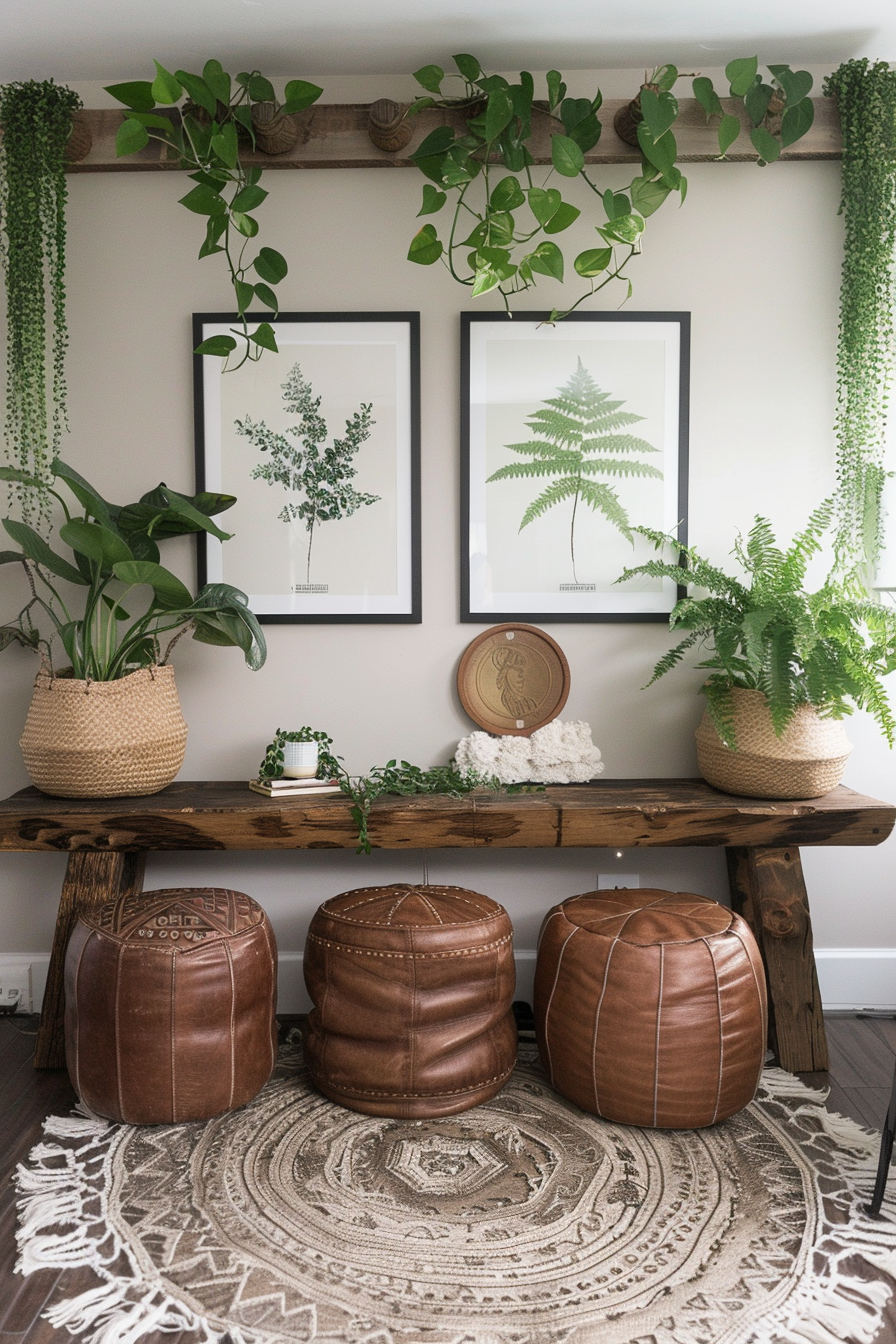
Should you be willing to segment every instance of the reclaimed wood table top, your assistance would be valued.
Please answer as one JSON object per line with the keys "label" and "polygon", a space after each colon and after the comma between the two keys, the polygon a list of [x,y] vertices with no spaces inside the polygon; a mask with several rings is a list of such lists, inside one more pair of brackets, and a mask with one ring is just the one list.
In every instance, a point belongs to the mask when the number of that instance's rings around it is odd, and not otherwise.
{"label": "reclaimed wood table top", "polygon": [[[878,845],[888,837],[896,822],[896,807],[840,786],[821,798],[797,801],[763,800],[724,794],[699,779],[622,779],[546,788],[538,792],[477,791],[456,799],[447,796],[383,797],[372,803],[369,830],[372,846],[387,849],[487,846],[509,848],[691,846]],[[349,800],[342,795],[268,799],[249,790],[245,782],[180,781],[148,797],[85,800],[51,798],[31,786],[0,802],[0,851],[238,850],[356,848],[358,839]]]}

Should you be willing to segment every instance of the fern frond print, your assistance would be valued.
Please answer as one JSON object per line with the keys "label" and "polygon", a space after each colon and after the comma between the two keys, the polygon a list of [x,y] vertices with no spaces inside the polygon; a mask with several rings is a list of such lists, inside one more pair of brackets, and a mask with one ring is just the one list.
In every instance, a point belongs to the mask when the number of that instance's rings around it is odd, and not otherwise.
{"label": "fern frond print", "polygon": [[573,580],[577,585],[575,531],[580,504],[600,514],[630,540],[633,526],[615,486],[592,478],[652,477],[662,479],[662,470],[631,455],[657,453],[657,449],[644,439],[625,431],[645,417],[622,409],[624,402],[601,390],[579,357],[576,369],[555,397],[549,398],[525,422],[535,437],[524,442],[505,444],[506,448],[523,460],[509,462],[487,478],[487,483],[515,479],[555,478],[525,509],[519,527],[520,531],[557,505],[571,501],[569,543]]}
{"label": "fern frond print", "polygon": [[362,507],[376,503],[380,496],[358,492],[351,483],[357,472],[354,459],[362,445],[370,437],[372,404],[364,404],[346,421],[344,436],[327,445],[328,426],[320,412],[321,396],[314,397],[311,384],[303,377],[300,366],[295,364],[282,387],[285,410],[299,419],[282,434],[270,429],[264,421],[253,421],[249,417],[235,422],[236,431],[269,458],[252,468],[251,478],[263,480],[269,485],[279,485],[288,493],[304,496],[298,504],[288,500],[277,516],[286,523],[302,519],[308,534],[306,565],[306,582],[310,583],[312,548],[315,526],[349,517]]}

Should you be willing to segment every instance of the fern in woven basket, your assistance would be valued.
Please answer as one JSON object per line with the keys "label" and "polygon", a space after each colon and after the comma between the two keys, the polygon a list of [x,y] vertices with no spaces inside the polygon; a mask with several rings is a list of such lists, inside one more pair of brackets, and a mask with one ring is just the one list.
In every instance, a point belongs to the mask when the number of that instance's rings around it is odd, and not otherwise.
{"label": "fern in woven basket", "polygon": [[633,529],[650,540],[658,551],[671,549],[674,559],[655,559],[625,571],[619,582],[636,576],[665,577],[688,586],[688,595],[677,603],[670,616],[670,628],[685,636],[656,663],[649,685],[676,666],[688,650],[696,646],[710,652],[697,666],[711,671],[701,689],[717,732],[727,747],[737,749],[731,691],[736,687],[761,691],[766,697],[774,730],[780,738],[801,704],[811,706],[822,717],[843,719],[856,707],[869,711],[892,747],[896,726],[881,679],[896,668],[896,612],[868,599],[858,588],[830,576],[814,594],[804,591],[806,568],[833,519],[833,501],[826,501],[813,512],[805,529],[796,535],[787,551],[779,547],[769,520],[758,515],[746,538],[738,536],[733,552],[746,578],[732,577],[668,535],[643,527]]}

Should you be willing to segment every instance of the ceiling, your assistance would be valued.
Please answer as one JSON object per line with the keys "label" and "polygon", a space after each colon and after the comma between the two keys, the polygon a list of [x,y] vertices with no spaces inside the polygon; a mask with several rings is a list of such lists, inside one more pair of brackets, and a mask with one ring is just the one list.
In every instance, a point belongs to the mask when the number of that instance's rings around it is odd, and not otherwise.
{"label": "ceiling", "polygon": [[668,60],[682,68],[720,66],[733,57],[758,54],[760,59],[831,68],[853,56],[896,60],[896,6],[892,0],[854,0],[848,5],[823,0],[631,0],[563,0],[562,5],[539,0],[390,0],[170,0],[130,5],[117,0],[6,0],[0,59],[0,81],[54,78],[60,82],[144,77],[151,57],[180,68],[197,70],[213,54],[228,68],[257,67],[269,75],[407,73],[428,62],[445,63],[454,51],[472,51],[488,69],[604,69],[649,67]]}

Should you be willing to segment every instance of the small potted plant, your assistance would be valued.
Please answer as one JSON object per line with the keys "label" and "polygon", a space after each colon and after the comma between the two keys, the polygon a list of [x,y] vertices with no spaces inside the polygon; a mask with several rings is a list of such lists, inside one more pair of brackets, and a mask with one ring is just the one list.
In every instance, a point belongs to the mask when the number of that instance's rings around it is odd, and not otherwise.
{"label": "small potted plant", "polygon": [[[264,636],[242,592],[224,583],[206,584],[195,597],[174,573],[159,564],[159,542],[203,530],[224,541],[229,537],[211,519],[236,502],[232,496],[205,493],[188,498],[163,484],[126,506],[111,505],[83,477],[57,458],[50,467],[53,484],[65,487],[70,499],[51,487],[49,493],[66,515],[57,536],[72,552],[69,560],[25,522],[5,518],[2,525],[19,549],[0,552],[1,564],[21,563],[26,571],[31,595],[14,621],[0,627],[0,649],[16,643],[38,654],[41,664],[21,743],[26,766],[35,784],[49,794],[70,797],[105,797],[154,793],[171,782],[183,762],[187,730],[181,714],[169,659],[173,646],[187,633],[202,643],[240,647],[251,670],[261,668],[266,656]],[[35,490],[42,483],[17,468],[0,468],[0,478]],[[57,643],[70,665],[59,671],[53,660]]]}
{"label": "small potted plant", "polygon": [[778,547],[769,520],[758,516],[746,539],[739,537],[733,551],[748,580],[728,575],[670,536],[644,528],[634,529],[653,542],[657,550],[672,549],[673,559],[655,559],[624,572],[619,582],[638,576],[666,577],[706,591],[707,596],[689,595],[677,603],[670,617],[670,629],[686,634],[656,665],[649,685],[676,666],[688,650],[698,645],[710,653],[698,666],[712,670],[701,688],[708,706],[696,734],[700,769],[707,781],[727,792],[756,797],[807,798],[827,793],[840,781],[850,749],[841,720],[856,707],[870,711],[891,747],[896,728],[881,679],[896,668],[896,613],[871,600],[851,580],[830,575],[818,591],[808,594],[803,587],[807,565],[832,521],[833,503],[821,504],[785,552]]}

